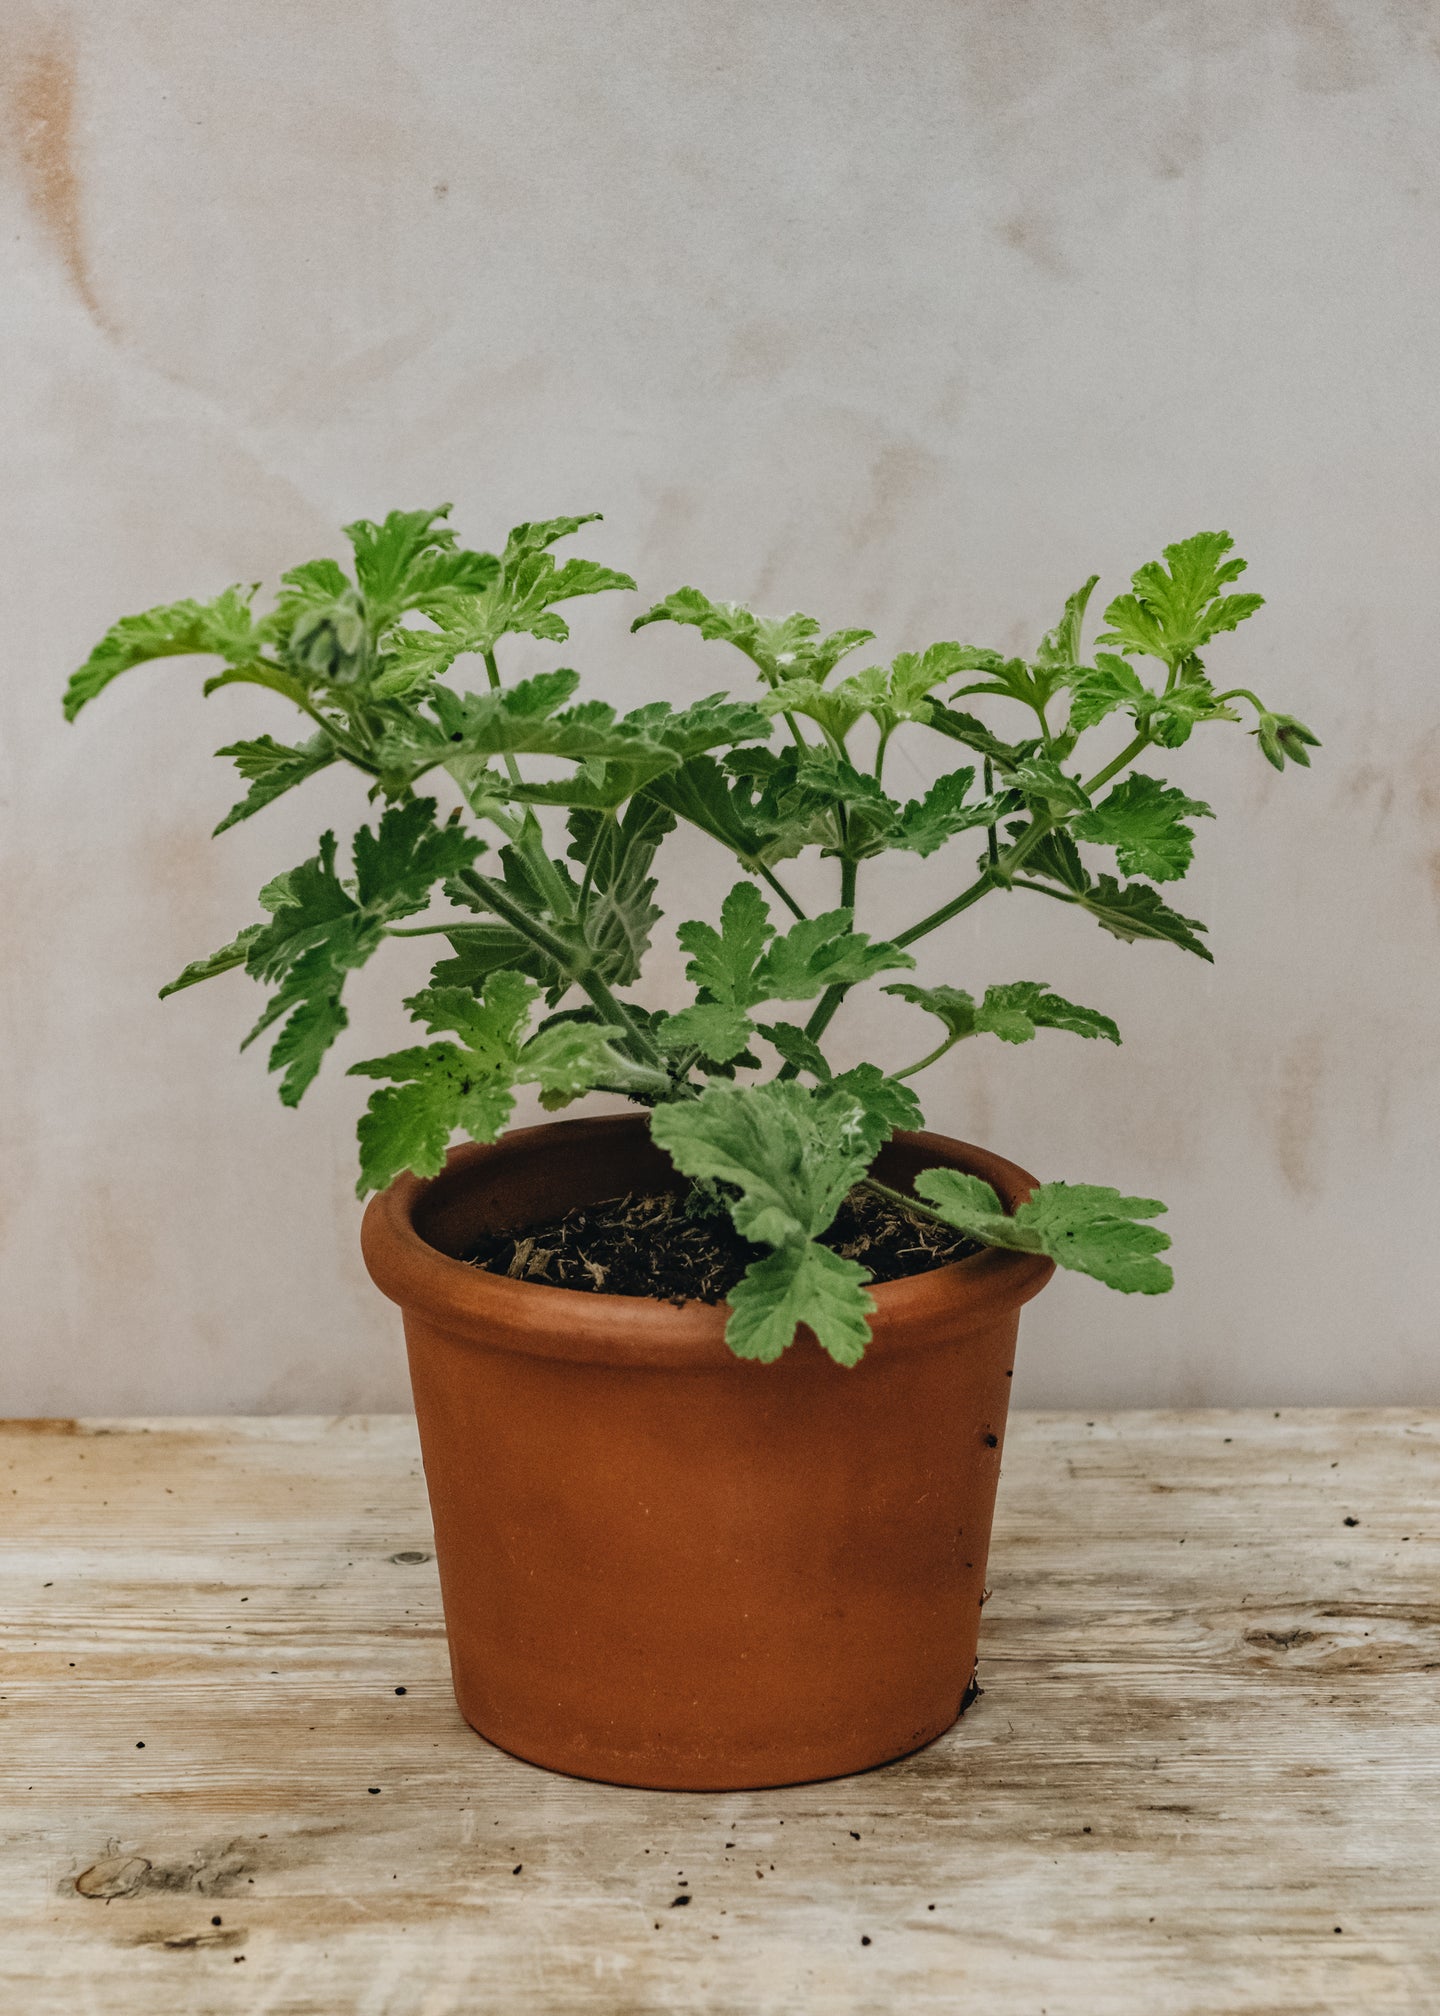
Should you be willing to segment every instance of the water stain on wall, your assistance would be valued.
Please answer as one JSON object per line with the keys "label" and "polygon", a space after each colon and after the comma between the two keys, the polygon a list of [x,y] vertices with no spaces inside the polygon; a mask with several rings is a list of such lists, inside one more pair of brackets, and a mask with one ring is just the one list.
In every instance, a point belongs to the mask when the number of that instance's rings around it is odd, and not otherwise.
{"label": "water stain on wall", "polygon": [[1296,1037],[1284,1052],[1266,1094],[1265,1111],[1277,1167],[1289,1191],[1297,1197],[1312,1197],[1319,1193],[1318,1157],[1322,1090],[1325,1068],[1324,1034],[1314,1031]]}
{"label": "water stain on wall", "polygon": [[11,120],[24,192],[34,216],[61,261],[74,288],[95,323],[109,335],[115,332],[95,293],[86,255],[83,222],[83,187],[75,149],[76,63],[72,49],[52,38],[29,48],[10,63]]}

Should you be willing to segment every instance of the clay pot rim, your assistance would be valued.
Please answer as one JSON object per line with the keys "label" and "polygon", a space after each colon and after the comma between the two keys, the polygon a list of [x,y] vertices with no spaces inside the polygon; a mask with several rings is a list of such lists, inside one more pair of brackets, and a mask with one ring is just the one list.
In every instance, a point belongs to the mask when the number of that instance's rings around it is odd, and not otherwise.
{"label": "clay pot rim", "polygon": [[[512,1131],[492,1145],[465,1144],[450,1150],[442,1173],[426,1180],[406,1172],[369,1201],[362,1225],[362,1250],[373,1281],[388,1298],[460,1336],[482,1333],[485,1344],[550,1358],[698,1368],[736,1362],[723,1344],[728,1305],[688,1302],[682,1305],[511,1279],[473,1267],[430,1244],[415,1227],[416,1214],[439,1186],[452,1191],[486,1167],[501,1177],[506,1162],[538,1154],[561,1154],[583,1129],[589,1145],[612,1133],[618,1146],[649,1130],[642,1115],[621,1113],[554,1122]],[[966,1259],[870,1289],[877,1303],[867,1357],[899,1347],[934,1343],[978,1322],[1030,1300],[1049,1280],[1055,1264],[1044,1256],[989,1249]],[[1038,1184],[1028,1172],[980,1147],[931,1132],[896,1133],[890,1146],[985,1178],[1012,1211]]]}

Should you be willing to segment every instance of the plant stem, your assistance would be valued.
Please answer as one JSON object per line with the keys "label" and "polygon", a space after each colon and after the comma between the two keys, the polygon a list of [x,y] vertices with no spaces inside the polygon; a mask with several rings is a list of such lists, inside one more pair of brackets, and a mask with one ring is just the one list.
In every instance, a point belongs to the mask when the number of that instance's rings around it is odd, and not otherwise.
{"label": "plant stem", "polygon": [[1141,730],[1119,755],[1081,786],[1087,797],[1129,764],[1150,744],[1151,738],[1148,731]]}
{"label": "plant stem", "polygon": [[600,1012],[626,1032],[627,1047],[643,1062],[662,1072],[665,1068],[662,1055],[645,1030],[639,1026],[595,970],[588,950],[567,943],[524,909],[502,885],[470,868],[461,872],[460,880],[482,898],[489,908],[542,951],[585,992]]}
{"label": "plant stem", "polygon": [[[987,848],[989,860],[992,868],[997,867],[999,862],[999,849],[997,827],[993,821],[987,828]],[[983,769],[983,783],[986,800],[993,796],[994,782],[992,759],[985,757]]]}
{"label": "plant stem", "polygon": [[806,921],[807,914],[776,876],[766,865],[758,861],[751,861],[741,854],[736,858],[761,877],[774,891],[798,921]]}
{"label": "plant stem", "polygon": [[[543,831],[532,807],[525,805],[519,830],[514,840],[536,880],[545,891],[551,910],[558,917],[567,918],[575,915],[575,907],[565,883],[548,856]],[[490,689],[497,691],[502,687],[493,646],[482,652]],[[511,784],[520,788],[524,781],[514,754],[507,752],[502,759]]]}
{"label": "plant stem", "polygon": [[962,1039],[957,1035],[950,1035],[930,1052],[906,1068],[889,1074],[891,1078],[898,1081],[907,1079],[927,1068],[937,1061],[958,1043]]}
{"label": "plant stem", "polygon": [[890,1187],[872,1175],[861,1179],[860,1185],[893,1205],[921,1216],[934,1222],[948,1226],[949,1222],[942,1214],[919,1199]]}

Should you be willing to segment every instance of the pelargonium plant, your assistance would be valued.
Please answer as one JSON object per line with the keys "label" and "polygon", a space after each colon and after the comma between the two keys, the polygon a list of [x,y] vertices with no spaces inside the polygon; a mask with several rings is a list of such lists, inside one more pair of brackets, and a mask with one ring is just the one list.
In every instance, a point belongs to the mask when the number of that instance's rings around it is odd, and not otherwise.
{"label": "pelargonium plant", "polygon": [[[1262,604],[1231,586],[1245,569],[1226,532],[1199,533],[1137,570],[1088,651],[1081,635],[1096,576],[1082,584],[1028,659],[948,640],[840,675],[874,636],[862,628],[824,634],[810,616],[762,617],[684,586],[632,622],[688,624],[747,660],[745,696],[719,692],[680,709],[661,699],[622,715],[561,668],[504,684],[497,655],[507,636],[566,642],[563,603],[636,588],[628,574],[550,551],[591,519],[578,516],[516,526],[499,555],[460,547],[444,507],[351,524],[352,572],[327,557],[291,569],[266,614],[239,588],[121,619],[70,680],[64,709],[71,720],[122,672],[157,657],[210,654],[223,664],[203,690],[252,684],[299,710],[308,733],[289,743],[265,734],[223,748],[247,787],[217,835],[338,763],[361,772],[378,815],[354,835],[346,873],[333,834],[258,893],[263,917],[161,990],[166,995],[240,967],[270,992],[246,1044],[274,1028],[270,1059],[284,1104],[297,1104],[347,1023],[345,981],[391,938],[435,934],[448,950],[406,1006],[428,1040],[349,1067],[379,1084],[358,1124],[361,1196],[407,1171],[434,1176],[455,1136],[495,1141],[523,1084],[554,1110],[595,1089],[626,1095],[648,1109],[652,1135],[709,1209],[725,1209],[757,1254],[731,1296],[726,1338],[739,1357],[773,1361],[804,1323],[834,1360],[854,1364],[868,1340],[867,1269],[819,1242],[851,1188],[861,1183],[986,1245],[1039,1253],[1128,1293],[1169,1288],[1160,1202],[1089,1184],[1044,1183],[1012,1214],[980,1177],[935,1167],[903,1198],[870,1173],[891,1130],[923,1124],[913,1080],[961,1042],[987,1037],[1018,1045],[1043,1029],[1119,1043],[1115,1022],[1028,979],[969,990],[916,979],[914,948],[985,898],[1024,892],[1084,911],[1121,941],[1157,940],[1208,960],[1200,923],[1171,907],[1157,887],[1185,876],[1204,805],[1148,767],[1200,729],[1249,717],[1262,754],[1278,769],[1308,762],[1315,735],[1241,686],[1217,691],[1200,654]],[[656,922],[656,850],[683,823],[733,855],[739,874],[717,917],[678,924],[694,998],[670,1007],[634,997]],[[929,856],[947,848],[958,857],[955,894],[885,938],[856,928],[857,885],[863,865],[886,852]],[[914,1056],[835,1069],[821,1040],[851,989],[876,983],[914,1015]],[[886,790],[886,757],[896,736],[937,736],[959,762],[906,802]],[[835,863],[835,906],[809,915],[786,883],[784,865],[813,849]],[[1000,702],[1000,728],[957,703]],[[1123,746],[1087,764],[1081,743],[1121,741]],[[450,683],[478,659],[480,691]]]}

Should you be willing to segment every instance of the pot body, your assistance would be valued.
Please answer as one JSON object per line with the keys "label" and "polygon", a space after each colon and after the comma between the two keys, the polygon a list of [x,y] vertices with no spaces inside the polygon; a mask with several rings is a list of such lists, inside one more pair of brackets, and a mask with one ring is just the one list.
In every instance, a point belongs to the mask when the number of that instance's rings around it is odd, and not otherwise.
{"label": "pot body", "polygon": [[[404,1177],[368,1207],[363,1245],[373,1279],[402,1306],[458,1706],[474,1728],[510,1753],[561,1772],[635,1786],[715,1790],[776,1785],[857,1772],[917,1749],[955,1722],[972,1677],[1020,1306],[1049,1278],[1048,1260],[996,1251],[877,1289],[872,1343],[858,1367],[838,1367],[805,1331],[775,1365],[740,1362],[723,1345],[725,1309],[574,1292],[493,1276],[454,1259],[480,1228],[517,1228],[583,1203],[676,1181],[639,1115],[565,1122],[516,1132],[495,1146],[458,1148],[433,1182]],[[944,1136],[897,1135],[878,1172],[901,1186],[921,1168],[943,1164],[984,1175],[1012,1207],[1034,1184],[1020,1169]]]}

